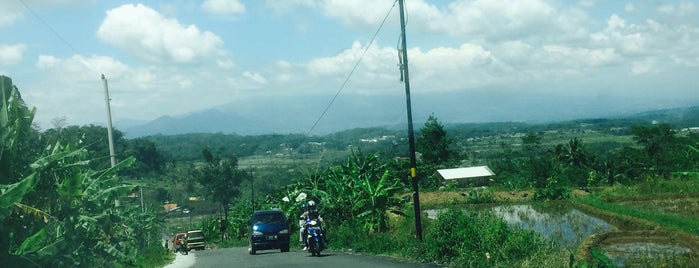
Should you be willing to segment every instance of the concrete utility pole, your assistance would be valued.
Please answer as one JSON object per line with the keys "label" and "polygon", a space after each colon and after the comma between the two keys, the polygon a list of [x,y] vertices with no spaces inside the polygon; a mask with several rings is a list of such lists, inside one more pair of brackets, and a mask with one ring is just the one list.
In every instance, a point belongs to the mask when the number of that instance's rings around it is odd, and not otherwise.
{"label": "concrete utility pole", "polygon": [[110,99],[108,89],[108,85],[107,80],[104,75],[102,73],[101,78],[103,82],[105,95],[105,99],[107,111],[107,123],[108,137],[110,157],[111,163],[111,167],[114,167],[116,164],[114,148],[112,130],[112,122],[110,104]]}
{"label": "concrete utility pole", "polygon": [[[114,144],[112,130],[112,123],[110,103],[110,99],[108,89],[108,84],[107,80],[102,73],[101,78],[103,82],[105,95],[105,99],[107,111],[107,122],[108,138],[110,158],[111,163],[111,167],[115,167],[116,163],[114,148]],[[114,203],[115,207],[119,207],[120,203],[119,199],[115,199]],[[142,210],[144,210],[143,203],[143,198],[141,190],[141,202]]]}
{"label": "concrete utility pole", "polygon": [[411,105],[410,92],[409,75],[406,39],[404,5],[404,0],[399,0],[401,28],[402,55],[401,64],[402,76],[404,80],[406,97],[409,141],[410,159],[410,169],[411,181],[413,192],[413,197],[415,220],[416,237],[420,241],[422,241],[421,210],[420,208],[416,162],[415,141],[413,127]]}

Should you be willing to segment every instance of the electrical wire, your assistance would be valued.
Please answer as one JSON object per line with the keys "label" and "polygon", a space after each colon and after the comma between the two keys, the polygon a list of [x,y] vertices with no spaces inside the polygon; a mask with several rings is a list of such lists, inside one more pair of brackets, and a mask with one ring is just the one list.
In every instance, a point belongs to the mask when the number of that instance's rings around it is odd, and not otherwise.
{"label": "electrical wire", "polygon": [[[48,29],[76,55],[80,55],[76,49],[60,34],[43,19],[30,7],[26,4],[24,0],[18,0],[30,13]],[[80,63],[87,69],[99,75],[100,75],[100,73],[94,69],[89,66],[84,60],[80,59]]]}
{"label": "electrical wire", "polygon": [[361,62],[362,62],[363,58],[375,40],[378,34],[385,24],[388,18],[396,4],[398,0],[396,0],[391,7],[383,19],[377,30],[376,30],[371,39],[360,56],[350,72],[349,72],[347,76],[336,93],[315,122],[306,134],[307,138],[315,128],[320,121],[325,115],[333,104],[339,95],[343,90],[358,67]]}

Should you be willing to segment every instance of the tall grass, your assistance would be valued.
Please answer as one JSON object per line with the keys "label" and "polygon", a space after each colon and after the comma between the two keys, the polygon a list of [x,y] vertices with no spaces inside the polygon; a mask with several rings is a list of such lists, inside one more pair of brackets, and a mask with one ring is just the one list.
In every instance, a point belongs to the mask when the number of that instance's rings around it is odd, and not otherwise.
{"label": "tall grass", "polygon": [[419,242],[414,235],[414,219],[409,212],[407,217],[395,217],[392,221],[391,232],[367,234],[356,226],[344,225],[328,230],[329,244],[333,248],[399,257],[418,262],[438,263],[455,267],[568,267],[568,257],[571,253],[545,241],[537,234],[532,231],[509,227],[504,221],[491,214],[483,213],[466,213],[459,209],[447,209],[435,220],[425,219],[423,224],[424,240]]}
{"label": "tall grass", "polygon": [[678,174],[675,178],[668,180],[654,176],[644,177],[642,182],[631,185],[616,184],[603,190],[600,194],[600,198],[611,200],[619,198],[629,198],[634,197],[655,198],[670,195],[686,195],[699,194],[699,179]]}
{"label": "tall grass", "polygon": [[135,262],[135,267],[162,267],[170,263],[174,260],[174,255],[169,252],[165,247],[159,246],[154,246],[144,250],[143,254],[136,257]]}

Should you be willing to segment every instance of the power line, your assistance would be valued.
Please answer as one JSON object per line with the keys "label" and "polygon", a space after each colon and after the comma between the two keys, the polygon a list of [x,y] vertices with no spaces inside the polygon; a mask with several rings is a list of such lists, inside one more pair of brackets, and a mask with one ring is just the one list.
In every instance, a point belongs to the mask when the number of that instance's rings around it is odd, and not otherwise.
{"label": "power line", "polygon": [[319,122],[325,115],[333,104],[336,99],[345,87],[347,84],[365,55],[375,40],[377,35],[383,27],[389,16],[398,1],[396,0],[391,7],[383,19],[381,23],[362,53],[350,72],[349,73],[336,93],[315,122],[306,134],[307,138],[315,128]]}
{"label": "power line", "polygon": [[[30,7],[26,4],[24,0],[19,0],[20,3],[39,21],[47,28],[76,55],[80,55],[76,49],[60,34],[43,19]],[[89,65],[83,61],[85,60],[80,60],[80,63],[87,69],[97,74],[101,74],[99,72],[89,66],[87,66]]]}

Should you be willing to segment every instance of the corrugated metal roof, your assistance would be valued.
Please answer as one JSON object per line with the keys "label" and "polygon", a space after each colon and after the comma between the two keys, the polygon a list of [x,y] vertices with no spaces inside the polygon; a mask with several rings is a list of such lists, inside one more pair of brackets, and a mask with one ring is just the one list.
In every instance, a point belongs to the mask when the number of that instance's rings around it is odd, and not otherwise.
{"label": "corrugated metal roof", "polygon": [[493,176],[496,174],[486,166],[477,166],[475,167],[471,167],[448,169],[443,169],[437,170],[441,177],[448,180],[453,179],[457,179],[479,177],[484,177]]}

